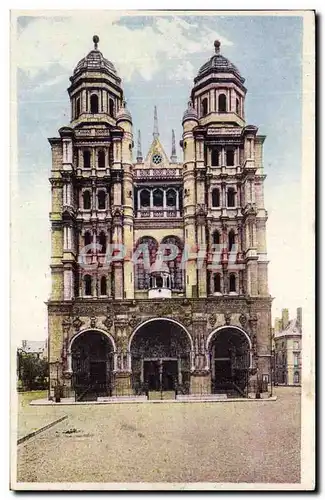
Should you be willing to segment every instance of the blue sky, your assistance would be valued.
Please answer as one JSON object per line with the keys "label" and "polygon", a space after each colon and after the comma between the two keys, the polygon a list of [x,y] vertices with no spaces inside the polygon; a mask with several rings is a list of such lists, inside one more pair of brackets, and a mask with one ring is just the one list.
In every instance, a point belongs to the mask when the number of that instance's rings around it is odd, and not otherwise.
{"label": "blue sky", "polygon": [[[289,307],[292,317],[303,299],[295,287],[295,278],[300,271],[299,236],[301,203],[302,71],[302,18],[290,16],[222,16],[218,15],[186,16],[121,16],[116,12],[85,14],[76,13],[71,17],[19,17],[17,23],[17,40],[14,47],[17,61],[18,147],[17,168],[13,170],[14,196],[13,266],[14,270],[13,297],[15,302],[22,303],[31,320],[28,325],[14,317],[13,326],[19,338],[43,338],[46,334],[46,309],[44,304],[49,294],[49,268],[50,246],[48,214],[50,207],[50,186],[48,181],[51,165],[51,153],[47,138],[56,135],[59,128],[69,122],[70,107],[67,91],[69,77],[78,61],[92,49],[92,36],[97,33],[100,38],[99,47],[105,57],[113,62],[122,78],[126,99],[133,118],[134,137],[140,127],[142,138],[142,151],[145,156],[152,139],[153,109],[157,104],[161,140],[169,156],[171,151],[171,129],[175,128],[178,157],[182,159],[179,144],[182,132],[181,121],[197,70],[214,54],[213,41],[218,38],[221,42],[221,53],[236,65],[246,80],[246,122],[259,126],[259,132],[267,136],[264,149],[264,166],[267,177],[265,184],[265,204],[269,213],[268,236],[270,294],[275,297],[273,311],[276,316],[282,307]],[[19,275],[30,284],[30,294],[27,298],[18,282]]]}

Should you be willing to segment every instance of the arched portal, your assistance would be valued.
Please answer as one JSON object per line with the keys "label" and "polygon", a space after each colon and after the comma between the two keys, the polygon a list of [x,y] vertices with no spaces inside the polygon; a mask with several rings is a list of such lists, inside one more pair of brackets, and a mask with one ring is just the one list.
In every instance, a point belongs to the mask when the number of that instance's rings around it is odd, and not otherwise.
{"label": "arched portal", "polygon": [[71,340],[69,354],[71,357],[72,379],[72,384],[75,391],[77,399],[83,400],[97,399],[98,396],[106,396],[111,394],[112,386],[112,374],[114,367],[114,345],[112,339],[99,330],[87,330],[78,334]]}
{"label": "arched portal", "polygon": [[192,340],[189,334],[182,325],[172,319],[158,318],[147,321],[136,329],[131,337],[129,347],[131,354],[132,382],[133,388],[136,392],[159,391],[172,391],[177,390],[184,393],[189,393],[190,381]]}
{"label": "arched portal", "polygon": [[238,327],[232,326],[224,326],[216,330],[210,334],[207,340],[207,347],[210,357],[211,368],[212,392],[224,392],[232,389],[244,391],[248,384],[248,373],[252,363],[251,340],[245,331]]}

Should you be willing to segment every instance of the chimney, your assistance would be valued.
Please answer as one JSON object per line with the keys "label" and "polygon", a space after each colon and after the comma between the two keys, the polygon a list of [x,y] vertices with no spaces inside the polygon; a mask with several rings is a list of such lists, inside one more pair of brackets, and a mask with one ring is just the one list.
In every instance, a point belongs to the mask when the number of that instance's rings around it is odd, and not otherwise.
{"label": "chimney", "polygon": [[282,309],[282,326],[283,330],[288,326],[289,322],[289,313],[288,309]]}
{"label": "chimney", "polygon": [[301,331],[302,331],[302,307],[298,307],[300,308],[297,308],[297,321],[296,319],[298,329]]}
{"label": "chimney", "polygon": [[279,317],[275,318],[274,325],[274,333],[279,333],[282,329],[282,322],[281,318],[277,318]]}

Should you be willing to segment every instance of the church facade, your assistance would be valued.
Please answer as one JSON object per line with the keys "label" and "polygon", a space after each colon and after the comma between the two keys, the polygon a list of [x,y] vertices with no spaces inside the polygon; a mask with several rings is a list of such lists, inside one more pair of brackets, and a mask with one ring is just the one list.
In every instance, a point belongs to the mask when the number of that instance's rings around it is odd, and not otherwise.
{"label": "church facade", "polygon": [[98,48],[98,37],[94,35],[94,49],[78,63],[70,79],[71,122],[59,129],[59,136],[49,139],[52,151],[51,189],[52,203],[50,216],[52,240],[51,267],[52,287],[48,305],[48,337],[51,393],[58,382],[65,387],[65,394],[82,400],[112,395],[147,394],[151,391],[174,391],[178,394],[198,394],[223,393],[245,395],[256,390],[259,379],[268,380],[271,372],[271,297],[268,290],[266,236],[267,213],[264,207],[263,136],[258,134],[258,128],[245,122],[245,81],[236,67],[220,53],[220,43],[216,40],[213,55],[198,71],[182,121],[182,160],[178,162],[173,131],[171,156],[167,155],[159,139],[157,110],[154,111],[153,141],[147,154],[143,157],[139,130],[134,139],[131,113],[125,105],[122,83],[113,64],[104,57]]}

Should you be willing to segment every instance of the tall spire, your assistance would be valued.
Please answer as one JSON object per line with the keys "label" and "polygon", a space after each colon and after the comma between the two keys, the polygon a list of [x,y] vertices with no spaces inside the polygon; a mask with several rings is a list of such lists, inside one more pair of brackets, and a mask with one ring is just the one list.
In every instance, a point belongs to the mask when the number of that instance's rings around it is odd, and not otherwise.
{"label": "tall spire", "polygon": [[176,149],[175,134],[174,129],[172,129],[172,148],[171,157],[170,159],[172,163],[176,163],[177,161]]}
{"label": "tall spire", "polygon": [[137,163],[142,163],[143,161],[142,151],[141,144],[141,133],[139,129],[138,131],[137,148],[137,159],[136,157]]}
{"label": "tall spire", "polygon": [[154,110],[154,125],[153,136],[155,139],[159,137],[158,124],[157,108],[155,105]]}

